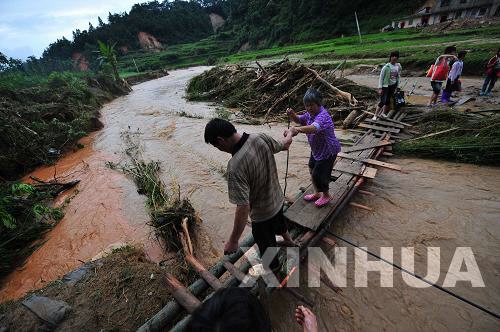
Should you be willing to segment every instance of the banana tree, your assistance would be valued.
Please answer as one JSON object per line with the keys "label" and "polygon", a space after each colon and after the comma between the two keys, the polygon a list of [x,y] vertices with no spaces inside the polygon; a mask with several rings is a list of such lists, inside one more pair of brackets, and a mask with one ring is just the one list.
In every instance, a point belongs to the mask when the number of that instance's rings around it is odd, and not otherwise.
{"label": "banana tree", "polygon": [[99,48],[99,52],[100,54],[98,58],[101,66],[103,62],[105,62],[111,65],[114,75],[115,81],[120,82],[121,81],[118,70],[117,53],[115,48],[116,42],[112,45],[108,45],[99,40],[97,40]]}

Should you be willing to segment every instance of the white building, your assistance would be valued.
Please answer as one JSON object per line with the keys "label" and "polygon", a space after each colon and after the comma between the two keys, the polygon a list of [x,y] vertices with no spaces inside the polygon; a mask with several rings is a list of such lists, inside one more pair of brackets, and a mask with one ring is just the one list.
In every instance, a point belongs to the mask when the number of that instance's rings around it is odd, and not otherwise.
{"label": "white building", "polygon": [[500,17],[500,0],[429,0],[412,15],[393,21],[391,26],[394,28],[405,28],[430,25],[444,22],[456,19],[467,18],[480,18],[490,16]]}

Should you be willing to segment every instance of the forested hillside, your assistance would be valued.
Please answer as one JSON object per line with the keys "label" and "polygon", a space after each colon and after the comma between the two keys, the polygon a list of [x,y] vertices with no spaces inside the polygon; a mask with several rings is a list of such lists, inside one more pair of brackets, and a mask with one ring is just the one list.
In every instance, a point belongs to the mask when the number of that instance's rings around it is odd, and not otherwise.
{"label": "forested hillside", "polygon": [[161,43],[163,48],[176,44],[197,41],[214,34],[209,15],[215,13],[226,19],[226,23],[218,32],[219,36],[226,40],[231,40],[230,44],[224,43],[225,51],[232,52],[239,50],[243,46],[254,49],[314,40],[327,39],[343,35],[356,34],[356,27],[354,17],[355,10],[358,15],[362,32],[365,33],[376,30],[389,23],[394,16],[401,16],[414,10],[422,1],[354,0],[349,1],[333,0],[194,0],[190,1],[155,1],[134,5],[129,13],[109,14],[107,24],[100,17],[98,26],[94,27],[90,23],[87,30],[74,30],[72,42],[65,38],[56,41],[47,47],[40,60],[30,58],[27,63],[33,71],[46,71],[70,69],[72,56],[76,53],[84,54],[92,67],[92,52],[96,49],[97,39],[111,44],[116,43],[118,49],[126,50],[136,50],[141,48],[138,38],[139,32],[144,32],[152,36]]}
{"label": "forested hillside", "polygon": [[83,54],[91,67],[97,65],[94,60],[96,59],[97,39],[110,44],[116,43],[116,48],[123,52],[141,48],[138,37],[139,32],[144,32],[151,35],[165,47],[174,44],[197,41],[214,33],[208,13],[223,13],[217,5],[206,4],[202,1],[185,1],[163,2],[153,1],[148,3],[137,4],[132,7],[129,13],[109,14],[107,24],[99,16],[98,20],[99,24],[95,28],[90,22],[87,30],[73,30],[73,40],[71,41],[63,37],[48,46],[39,60],[31,56],[26,63],[25,68],[33,72],[45,74],[54,70],[67,70],[71,69],[75,53]]}
{"label": "forested hillside", "polygon": [[364,33],[375,31],[390,23],[395,16],[401,16],[413,12],[424,1],[398,1],[380,0],[376,1],[364,0],[255,0],[248,1],[229,0],[227,6],[229,17],[225,29],[233,34],[236,46],[240,46],[247,42],[253,47],[263,48],[273,45],[282,45],[297,42],[315,41],[353,34],[357,33],[354,13],[357,12],[361,30]]}

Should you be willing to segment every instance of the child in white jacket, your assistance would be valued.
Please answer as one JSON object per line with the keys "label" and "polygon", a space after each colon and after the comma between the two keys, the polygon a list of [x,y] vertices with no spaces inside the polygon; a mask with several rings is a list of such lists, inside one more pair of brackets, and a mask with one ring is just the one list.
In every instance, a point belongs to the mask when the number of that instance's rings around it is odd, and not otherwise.
{"label": "child in white jacket", "polygon": [[460,51],[458,54],[458,60],[454,62],[450,71],[448,75],[447,82],[446,86],[442,94],[441,99],[441,103],[449,103],[451,96],[452,92],[458,90],[458,80],[462,73],[463,69],[463,60],[467,52],[465,51]]}

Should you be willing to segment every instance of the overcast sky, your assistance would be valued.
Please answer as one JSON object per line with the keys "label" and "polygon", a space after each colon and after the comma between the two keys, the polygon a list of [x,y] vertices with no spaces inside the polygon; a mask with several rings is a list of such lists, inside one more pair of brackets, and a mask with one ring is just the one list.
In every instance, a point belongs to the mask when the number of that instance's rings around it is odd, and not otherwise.
{"label": "overcast sky", "polygon": [[108,12],[115,13],[129,12],[133,4],[147,1],[135,0],[86,0],[80,1],[58,0],[0,0],[0,51],[10,57],[19,58],[23,60],[30,55],[40,56],[45,48],[51,43],[63,37],[72,40],[72,31],[76,29],[87,30],[89,21],[97,27],[97,17],[100,16],[103,21],[107,23]]}

